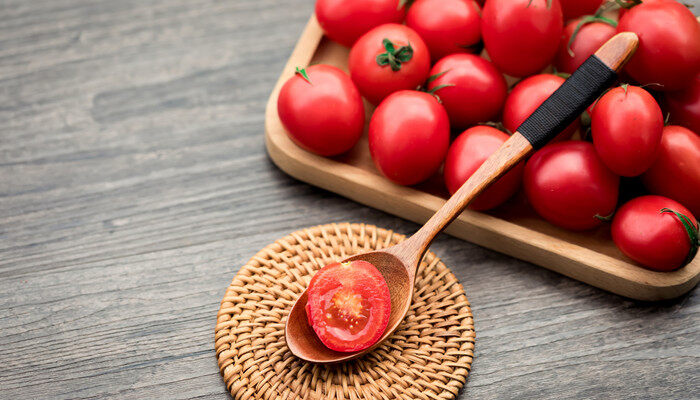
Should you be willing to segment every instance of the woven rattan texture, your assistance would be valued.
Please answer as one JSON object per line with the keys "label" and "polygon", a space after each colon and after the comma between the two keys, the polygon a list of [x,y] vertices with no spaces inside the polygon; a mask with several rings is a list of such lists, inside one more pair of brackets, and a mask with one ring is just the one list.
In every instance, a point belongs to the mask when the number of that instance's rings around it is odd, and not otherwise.
{"label": "woven rattan texture", "polygon": [[285,344],[284,329],[288,311],[307,285],[313,273],[326,264],[359,252],[383,248],[402,241],[405,236],[364,224],[330,224],[298,231],[266,247],[252,258],[238,273],[227,290],[219,310],[215,334],[215,344],[220,370],[227,387],[235,399],[311,399],[315,400],[338,399],[425,399],[454,399],[466,381],[472,362],[475,337],[472,313],[463,289],[454,275],[432,252],[428,253],[419,269],[412,306],[406,319],[396,332],[377,349],[360,359],[333,366],[314,365],[300,360],[291,354]]}

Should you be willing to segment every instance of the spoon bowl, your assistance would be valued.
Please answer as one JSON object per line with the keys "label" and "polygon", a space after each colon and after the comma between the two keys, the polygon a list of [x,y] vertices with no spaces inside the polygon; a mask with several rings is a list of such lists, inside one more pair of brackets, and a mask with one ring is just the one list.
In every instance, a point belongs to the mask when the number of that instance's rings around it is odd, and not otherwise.
{"label": "spoon bowl", "polygon": [[453,220],[462,212],[473,199],[538,148],[546,144],[583,112],[585,108],[616,80],[616,73],[633,56],[638,44],[638,36],[631,32],[621,32],[610,39],[579,67],[569,79],[536,109],[533,113],[504,144],[483,163],[472,175],[416,233],[400,244],[381,250],[351,256],[340,262],[362,260],[371,263],[381,272],[389,288],[391,301],[391,311],[388,324],[383,335],[373,346],[358,352],[339,352],[331,350],[322,343],[309,324],[305,309],[308,297],[306,290],[298,299],[287,317],[285,335],[286,343],[291,352],[301,359],[317,363],[336,363],[357,358],[377,347],[398,328],[410,308],[417,268],[432,240]]}
{"label": "spoon bowl", "polygon": [[306,289],[295,303],[288,317],[285,333],[287,345],[292,353],[307,361],[318,363],[330,363],[346,361],[359,357],[367,353],[379,345],[396,330],[403,320],[411,304],[415,276],[399,257],[393,253],[402,250],[401,244],[387,249],[350,256],[340,262],[346,262],[360,260],[368,262],[376,266],[386,281],[390,292],[391,306],[391,311],[388,324],[382,337],[372,346],[361,351],[353,352],[340,352],[329,349],[319,339],[308,322],[306,307],[308,296]]}

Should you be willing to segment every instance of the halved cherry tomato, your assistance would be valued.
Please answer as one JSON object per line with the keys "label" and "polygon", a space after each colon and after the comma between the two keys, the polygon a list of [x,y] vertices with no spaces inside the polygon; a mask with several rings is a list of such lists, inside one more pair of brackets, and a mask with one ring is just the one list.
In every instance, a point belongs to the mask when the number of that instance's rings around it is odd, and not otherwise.
{"label": "halved cherry tomato", "polygon": [[348,75],[334,66],[318,64],[299,71],[282,86],[277,102],[278,114],[289,135],[299,146],[317,154],[325,156],[336,155],[347,151],[353,147],[363,133],[365,117],[364,106],[360,94]]}
{"label": "halved cherry tomato", "polygon": [[609,39],[616,34],[616,28],[608,23],[600,21],[584,23],[576,34],[572,42],[571,39],[580,23],[582,19],[577,19],[568,23],[565,28],[554,60],[554,64],[558,71],[571,74],[590,56]]}
{"label": "halved cherry tomato", "polygon": [[[463,132],[451,145],[444,165],[444,176],[446,185],[450,193],[454,194],[483,163],[492,154],[510,137],[506,134],[492,127],[486,126],[475,126]],[[510,198],[519,189],[525,164],[520,163],[488,188],[469,204],[469,208],[475,210],[486,210],[494,208],[500,205]]]}
{"label": "halved cherry tomato", "polygon": [[371,118],[369,126],[369,147],[372,158],[379,170],[389,179],[401,185],[412,185],[425,180],[435,173],[441,165],[448,150],[450,131],[447,113],[434,96],[423,92],[406,90],[393,93],[378,106]]}
{"label": "halved cherry tomato", "polygon": [[430,57],[428,49],[425,43],[415,31],[407,26],[395,24],[385,24],[373,29],[361,37],[352,47],[349,57],[349,68],[351,77],[364,97],[373,104],[377,104],[391,93],[401,90],[415,89],[426,80],[430,67]]}
{"label": "halved cherry tomato", "polygon": [[619,175],[630,177],[640,175],[650,167],[655,160],[661,139],[663,128],[663,118],[661,110],[654,98],[644,89],[634,86],[624,86],[615,88],[607,92],[598,100],[591,116],[591,126],[593,142],[597,152],[603,162],[610,170]]}
{"label": "halved cherry tomato", "polygon": [[686,88],[680,91],[666,93],[665,102],[667,110],[670,114],[670,119],[674,124],[681,125],[688,128],[696,133],[700,133],[700,71]]}
{"label": "halved cherry tomato", "polygon": [[560,0],[563,14],[565,21],[574,18],[586,15],[594,14],[599,7],[600,7],[604,0]]}
{"label": "halved cherry tomato", "polygon": [[610,216],[615,209],[619,190],[619,177],[608,170],[598,157],[591,143],[580,141],[567,141],[548,145],[537,151],[526,164],[524,175],[524,189],[530,203],[538,214],[554,225],[573,230],[583,230],[593,228],[601,224],[601,218]]}
{"label": "halved cherry tomato", "polygon": [[428,88],[438,95],[450,118],[452,128],[465,128],[476,123],[490,121],[498,116],[506,98],[507,90],[507,84],[501,73],[488,61],[476,55],[468,54],[454,54],[446,57],[437,62],[429,74],[437,77],[429,83]]}
{"label": "halved cherry tomato", "polygon": [[668,126],[664,128],[657,158],[652,165],[644,174],[642,178],[646,187],[651,193],[669,197],[679,202],[688,208],[696,215],[700,215],[700,135],[680,126]]}
{"label": "halved cherry tomato", "polygon": [[622,252],[635,261],[651,269],[661,271],[668,271],[676,269],[690,262],[698,251],[698,222],[688,209],[674,200],[660,196],[649,195],[636,198],[623,205],[616,213],[613,220],[611,229],[613,241]]}
{"label": "halved cherry tomato", "polygon": [[520,77],[531,75],[539,72],[551,62],[557,50],[563,27],[563,18],[559,0],[488,0],[484,6],[482,16],[482,36],[489,56],[499,70],[509,75]]}
{"label": "halved cherry tomato", "polygon": [[[564,83],[565,79],[556,75],[550,74],[539,74],[525,79],[517,84],[510,93],[506,99],[503,111],[503,123],[506,129],[514,133],[520,125],[553,93]],[[556,142],[569,139],[576,131],[581,124],[578,118],[564,130],[555,137],[551,142]]]}
{"label": "halved cherry tomato", "polygon": [[634,55],[625,67],[625,71],[638,82],[647,85],[654,85],[653,89],[666,90],[680,90],[700,71],[700,25],[690,10],[680,3],[673,1],[656,2],[643,3],[628,10],[620,20],[618,26],[618,32],[630,31],[636,33],[639,37],[639,46]]}
{"label": "halved cherry tomato", "polygon": [[372,346],[383,334],[387,326],[391,310],[390,292],[384,278],[373,264],[363,261],[352,261],[345,263],[334,263],[325,266],[314,275],[309,285],[306,309],[308,321],[321,341],[332,350],[346,352],[360,351]]}
{"label": "halved cherry tomato", "polygon": [[432,60],[438,60],[445,56],[455,53],[473,53],[478,51],[477,46],[481,40],[481,10],[478,4],[472,0],[419,0],[411,5],[406,17],[406,25],[414,29],[425,41],[429,49]]}
{"label": "halved cherry tomato", "polygon": [[405,8],[400,0],[316,0],[315,11],[319,23],[328,37],[341,44],[350,47],[361,36],[373,28],[386,23],[401,23],[405,14]]}

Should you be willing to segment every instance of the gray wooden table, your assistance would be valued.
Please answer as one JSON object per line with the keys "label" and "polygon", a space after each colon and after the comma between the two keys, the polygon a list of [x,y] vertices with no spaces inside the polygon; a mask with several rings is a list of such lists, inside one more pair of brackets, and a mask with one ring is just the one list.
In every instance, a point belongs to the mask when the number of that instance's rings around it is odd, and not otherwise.
{"label": "gray wooden table", "polygon": [[[345,221],[365,222],[411,234],[418,226],[291,179],[271,164],[263,145],[263,116],[266,99],[314,5],[311,0],[3,0],[0,4],[0,397],[6,399],[73,398],[188,398],[229,399],[218,372],[213,345],[213,330],[220,299],[237,269],[260,248],[293,230],[316,224]],[[696,290],[678,300],[660,304],[643,304],[615,296],[548,271],[444,235],[432,247],[456,273],[472,302],[477,328],[476,356],[471,376],[460,398],[493,399],[629,398],[698,399],[700,303]]]}

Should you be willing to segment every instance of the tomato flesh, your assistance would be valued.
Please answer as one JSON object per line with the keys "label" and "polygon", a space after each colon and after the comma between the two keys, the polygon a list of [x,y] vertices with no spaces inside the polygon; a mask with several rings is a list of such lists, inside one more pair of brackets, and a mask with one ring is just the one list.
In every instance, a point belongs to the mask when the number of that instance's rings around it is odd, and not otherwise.
{"label": "tomato flesh", "polygon": [[332,350],[344,352],[361,351],[375,344],[383,334],[388,323],[391,309],[390,293],[384,278],[373,264],[363,261],[353,261],[345,263],[333,263],[325,266],[314,275],[309,286],[306,309],[308,321],[323,344]]}

